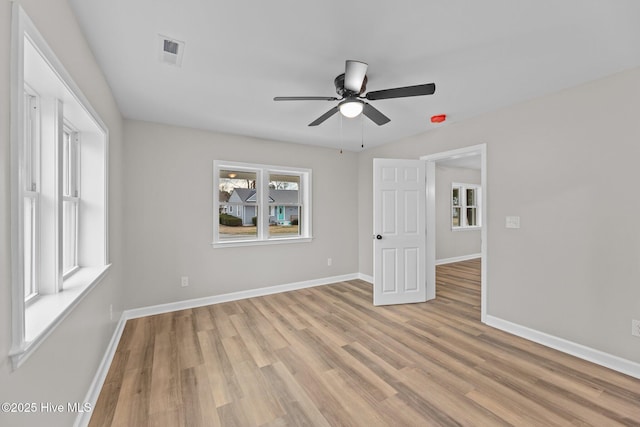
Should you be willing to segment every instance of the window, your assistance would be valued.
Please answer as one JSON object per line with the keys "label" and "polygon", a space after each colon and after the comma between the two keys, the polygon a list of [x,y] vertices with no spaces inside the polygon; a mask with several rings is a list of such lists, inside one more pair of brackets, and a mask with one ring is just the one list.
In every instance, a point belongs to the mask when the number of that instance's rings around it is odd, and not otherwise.
{"label": "window", "polygon": [[39,116],[38,99],[33,90],[25,85],[24,92],[24,118],[23,123],[24,127],[22,161],[22,169],[24,176],[22,197],[23,201],[23,287],[25,302],[31,301],[39,293],[38,282],[38,251],[39,243],[37,239],[38,234],[39,191],[39,156],[40,150],[38,126],[39,122]]}
{"label": "window", "polygon": [[62,252],[63,270],[63,277],[68,277],[72,274],[79,268],[77,256],[78,238],[78,217],[80,200],[79,193],[79,158],[79,138],[78,133],[67,127],[64,131],[62,140],[63,150],[63,209],[62,234],[63,248]]}
{"label": "window", "polygon": [[217,197],[214,197],[214,247],[290,242],[295,241],[308,241],[311,237],[311,217],[310,213],[311,195],[311,171],[307,169],[230,162],[214,161],[214,188],[217,188]]}
{"label": "window", "polygon": [[479,185],[471,184],[466,184],[452,183],[452,195],[451,199],[452,209],[452,229],[462,229],[477,228],[481,227],[480,208],[479,204],[481,188]]}
{"label": "window", "polygon": [[20,6],[14,2],[12,27],[11,126],[11,176],[12,268],[12,291],[15,296],[12,300],[12,345],[10,356],[15,370],[37,349],[39,344],[71,311],[78,301],[98,283],[108,269],[107,220],[107,173],[108,133],[107,129]]}

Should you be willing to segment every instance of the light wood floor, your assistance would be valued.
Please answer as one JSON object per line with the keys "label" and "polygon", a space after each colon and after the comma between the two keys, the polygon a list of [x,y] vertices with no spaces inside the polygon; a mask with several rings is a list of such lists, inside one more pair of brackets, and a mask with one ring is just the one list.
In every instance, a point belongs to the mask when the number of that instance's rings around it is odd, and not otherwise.
{"label": "light wood floor", "polygon": [[92,417],[90,426],[397,426],[502,425],[531,426],[582,425],[605,426],[640,426],[640,381],[485,326],[479,322],[479,260],[439,266],[437,270],[437,299],[428,303],[383,307],[372,307],[372,290],[370,285],[359,280],[132,320],[128,321]]}

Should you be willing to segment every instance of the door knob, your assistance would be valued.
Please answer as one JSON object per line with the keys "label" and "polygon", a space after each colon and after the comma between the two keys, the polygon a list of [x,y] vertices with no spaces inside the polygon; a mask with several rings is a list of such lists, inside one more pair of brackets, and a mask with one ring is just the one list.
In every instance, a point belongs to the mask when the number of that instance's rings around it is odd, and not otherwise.
{"label": "door knob", "polygon": [[383,237],[379,234],[377,234],[376,237],[376,239],[381,240],[382,238]]}

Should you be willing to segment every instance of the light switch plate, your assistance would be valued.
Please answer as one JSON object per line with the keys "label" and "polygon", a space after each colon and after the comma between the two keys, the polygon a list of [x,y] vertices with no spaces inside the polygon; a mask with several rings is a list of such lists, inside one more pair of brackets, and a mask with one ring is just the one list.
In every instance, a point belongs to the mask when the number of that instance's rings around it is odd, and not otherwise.
{"label": "light switch plate", "polygon": [[518,216],[507,216],[506,219],[505,223],[505,227],[508,228],[519,229],[520,227],[520,217]]}

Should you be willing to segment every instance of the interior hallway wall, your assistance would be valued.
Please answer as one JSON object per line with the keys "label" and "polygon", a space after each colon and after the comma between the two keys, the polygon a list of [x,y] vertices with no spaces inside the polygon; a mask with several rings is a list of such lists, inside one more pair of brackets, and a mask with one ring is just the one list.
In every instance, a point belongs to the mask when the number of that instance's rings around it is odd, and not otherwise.
{"label": "interior hallway wall", "polygon": [[443,166],[436,164],[436,261],[481,254],[481,229],[452,229],[452,209],[451,192],[453,183],[474,184],[481,185],[480,170],[465,168]]}

